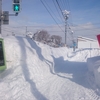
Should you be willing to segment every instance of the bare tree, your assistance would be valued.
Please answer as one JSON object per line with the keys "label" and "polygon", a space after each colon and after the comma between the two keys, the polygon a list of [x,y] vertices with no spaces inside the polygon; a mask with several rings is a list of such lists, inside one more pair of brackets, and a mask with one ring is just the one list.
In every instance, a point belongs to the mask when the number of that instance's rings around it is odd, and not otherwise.
{"label": "bare tree", "polygon": [[43,41],[47,42],[47,41],[49,37],[50,36],[46,30],[41,30],[43,31],[38,31],[33,35],[33,39],[34,39],[41,42]]}
{"label": "bare tree", "polygon": [[60,45],[62,40],[62,37],[57,35],[52,35],[51,37],[52,43],[53,41],[56,45]]}
{"label": "bare tree", "polygon": [[50,36],[46,30],[40,30],[42,31],[38,31],[33,35],[33,39],[37,41],[45,43],[49,45],[49,44],[53,46],[59,46],[61,44],[62,38],[61,36],[57,35],[52,35],[50,38]]}
{"label": "bare tree", "polygon": [[34,34],[32,38],[35,40],[37,40],[37,38],[39,31],[38,31],[35,33]]}

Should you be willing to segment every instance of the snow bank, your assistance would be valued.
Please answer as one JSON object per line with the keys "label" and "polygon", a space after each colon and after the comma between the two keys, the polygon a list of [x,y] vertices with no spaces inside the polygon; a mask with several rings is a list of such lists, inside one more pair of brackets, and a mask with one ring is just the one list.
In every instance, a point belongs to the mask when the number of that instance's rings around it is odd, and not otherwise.
{"label": "snow bank", "polygon": [[87,59],[87,62],[88,70],[93,73],[94,71],[94,67],[95,69],[94,64],[95,62],[99,60],[100,60],[100,56],[95,56],[97,57],[92,57]]}
{"label": "snow bank", "polygon": [[99,88],[100,88],[100,59],[94,63],[94,73],[95,81]]}
{"label": "snow bank", "polygon": [[90,77],[94,78],[90,81],[95,83],[94,84],[98,85],[96,86],[100,88],[100,56],[98,56],[96,57],[88,58],[87,60],[87,64],[89,72],[89,73],[91,76]]}
{"label": "snow bank", "polygon": [[[8,37],[4,38],[4,43],[6,55],[7,64],[7,68],[4,72],[0,72],[0,100],[98,100],[100,99],[99,95],[95,93],[95,92],[88,83],[86,79],[87,78],[86,74],[88,70],[86,64],[86,59],[90,56],[89,52],[90,52],[88,49],[84,50],[78,50],[74,52],[72,50],[65,47],[61,48],[53,48],[45,44],[39,43],[35,41],[34,41],[28,37],[16,37],[12,36],[14,37]],[[91,55],[93,56],[97,56],[98,55],[97,50],[91,50]],[[97,77],[99,78],[98,74]]]}

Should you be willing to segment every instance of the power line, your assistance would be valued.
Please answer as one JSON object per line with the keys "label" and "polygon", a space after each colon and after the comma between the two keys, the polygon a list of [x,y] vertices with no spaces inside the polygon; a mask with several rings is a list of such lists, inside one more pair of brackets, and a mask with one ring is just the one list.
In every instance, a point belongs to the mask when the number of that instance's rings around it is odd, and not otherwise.
{"label": "power line", "polygon": [[8,31],[10,30],[1,29],[4,31],[10,32],[10,33],[14,31]]}
{"label": "power line", "polygon": [[99,25],[100,23],[91,23],[89,24],[83,24],[79,25],[75,24],[72,25],[73,27],[76,26],[80,27],[82,25],[86,26],[93,25]]}
{"label": "power line", "polygon": [[60,10],[63,17],[64,19],[64,16],[61,8],[59,4],[58,0],[56,0],[56,2]]}
{"label": "power line", "polygon": [[[11,32],[13,32],[17,30],[13,30],[8,28],[3,28],[3,30],[6,30]],[[17,31],[18,31],[18,30]]]}
{"label": "power line", "polygon": [[[89,24],[83,24],[79,25],[77,24],[73,24],[72,27],[80,27],[92,25],[100,25],[100,23],[93,23]],[[49,25],[44,25],[46,26],[42,25],[38,25],[40,26],[35,25],[32,25],[26,27],[53,27],[55,26]],[[19,26],[13,27],[15,26],[10,26],[8,27],[17,28],[24,28],[27,26]],[[64,27],[64,25],[61,26]],[[71,25],[70,24],[70,26],[71,26]],[[81,26],[82,25],[84,26]]]}
{"label": "power line", "polygon": [[57,22],[52,15],[45,5],[42,0],[40,0],[41,2],[44,6],[48,12],[55,22],[63,32],[64,32]]}
{"label": "power line", "polygon": [[67,6],[66,7],[66,3],[65,0],[63,0],[64,6],[65,4],[65,10]]}
{"label": "power line", "polygon": [[[85,27],[78,29],[76,28],[76,29],[73,29],[74,31],[81,31],[81,30],[91,30],[92,31],[92,30],[100,31],[98,29],[100,29],[100,27],[97,28],[84,28]],[[32,30],[34,27],[39,27],[39,26],[27,26],[27,27],[33,27]],[[52,26],[48,26],[48,28],[52,28]],[[13,27],[13,28],[20,28],[20,27]],[[62,31],[55,31],[55,32],[62,32]],[[16,30],[11,30],[11,31],[16,31]],[[22,26],[23,28],[24,26]],[[24,30],[24,29],[21,29]],[[45,27],[47,27],[45,26]],[[41,26],[40,26],[41,27]],[[7,28],[6,28],[7,29]],[[70,28],[69,28],[70,29]]]}
{"label": "power line", "polygon": [[60,0],[61,4],[60,2],[60,6],[62,4],[61,8],[65,9],[64,5],[65,5],[63,1],[64,0]]}
{"label": "power line", "polygon": [[57,11],[59,15],[63,22],[63,19],[60,14],[59,10],[58,10],[56,5],[54,1],[56,0],[52,0]]}
{"label": "power line", "polygon": [[[40,25],[42,26],[32,25],[31,26],[26,26],[28,27],[55,27],[52,25],[46,25],[44,26]],[[21,28],[24,27],[22,28],[27,27],[25,26],[19,26],[13,27],[15,26],[11,26],[9,27],[16,28]],[[84,27],[82,26],[81,26],[74,24],[73,27],[77,27],[75,26],[80,27]],[[64,25],[61,26],[64,27]],[[89,25],[84,25],[87,26]]]}
{"label": "power line", "polygon": [[70,13],[70,16],[72,23],[73,26],[73,22],[72,13],[69,0],[68,0],[68,4]]}
{"label": "power line", "polygon": [[64,0],[65,6],[65,8],[69,10],[69,5],[67,1],[68,0]]}
{"label": "power line", "polygon": [[[44,0],[44,1],[47,6],[51,11],[53,14],[54,15],[56,16],[55,14],[50,7],[46,1],[47,0]],[[55,18],[57,19],[60,21],[62,20],[59,19],[58,18],[58,17]],[[62,23],[64,21],[60,22]]]}
{"label": "power line", "polygon": [[[85,30],[90,31],[96,31],[94,32],[99,31],[100,33],[100,31],[95,28],[93,29],[77,29],[73,31],[75,32],[76,31],[80,31],[84,30],[87,31]],[[15,32],[17,30],[12,30],[14,31],[6,29],[1,29],[9,32]],[[52,31],[46,30],[49,32],[60,32],[61,33],[63,31]],[[32,31],[34,30],[29,30]]]}
{"label": "power line", "polygon": [[75,29],[75,31],[79,31],[86,30],[91,30],[92,31],[93,30],[100,31],[96,29],[100,29],[100,28],[93,28],[91,29]]}
{"label": "power line", "polygon": [[[77,29],[77,28],[81,28],[83,30],[84,29],[85,30],[85,29],[90,29],[91,30],[91,29],[100,29],[100,27],[93,27],[93,28],[92,27],[86,28],[86,26],[88,26],[88,25],[84,25],[84,26],[78,26],[78,25],[74,25],[74,26],[72,26],[71,28],[76,28]],[[57,26],[52,26],[52,25],[49,25],[49,26],[36,26],[36,25],[33,25],[33,26],[27,26],[27,27],[32,27],[32,28],[41,27],[45,28],[46,27],[47,28],[57,27]],[[16,26],[16,27],[13,26],[9,26],[13,28],[21,28],[21,29],[23,28],[26,27],[26,26]],[[4,28],[4,29],[9,29],[9,28]],[[64,27],[64,25],[61,26],[61,27]],[[69,26],[69,23],[68,26]],[[70,28],[70,27],[69,28]],[[10,29],[11,30],[11,29]],[[24,29],[23,30],[24,30]]]}

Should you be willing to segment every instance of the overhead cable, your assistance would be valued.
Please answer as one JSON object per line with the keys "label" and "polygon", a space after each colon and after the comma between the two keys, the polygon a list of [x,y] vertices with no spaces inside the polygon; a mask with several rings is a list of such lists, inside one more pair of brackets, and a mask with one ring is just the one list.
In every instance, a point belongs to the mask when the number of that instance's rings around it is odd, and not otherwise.
{"label": "overhead cable", "polygon": [[52,15],[46,6],[43,2],[44,1],[40,0],[43,5],[46,9],[55,22],[63,32],[64,32],[57,22]]}

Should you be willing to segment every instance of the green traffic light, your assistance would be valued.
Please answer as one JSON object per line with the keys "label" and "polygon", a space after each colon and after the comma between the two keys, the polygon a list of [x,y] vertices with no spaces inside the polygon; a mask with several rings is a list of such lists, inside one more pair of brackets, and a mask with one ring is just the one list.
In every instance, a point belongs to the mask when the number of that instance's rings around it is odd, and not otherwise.
{"label": "green traffic light", "polygon": [[19,11],[20,9],[20,5],[18,4],[14,4],[14,11]]}
{"label": "green traffic light", "polygon": [[17,6],[15,6],[15,11],[18,11],[19,9],[19,7]]}

